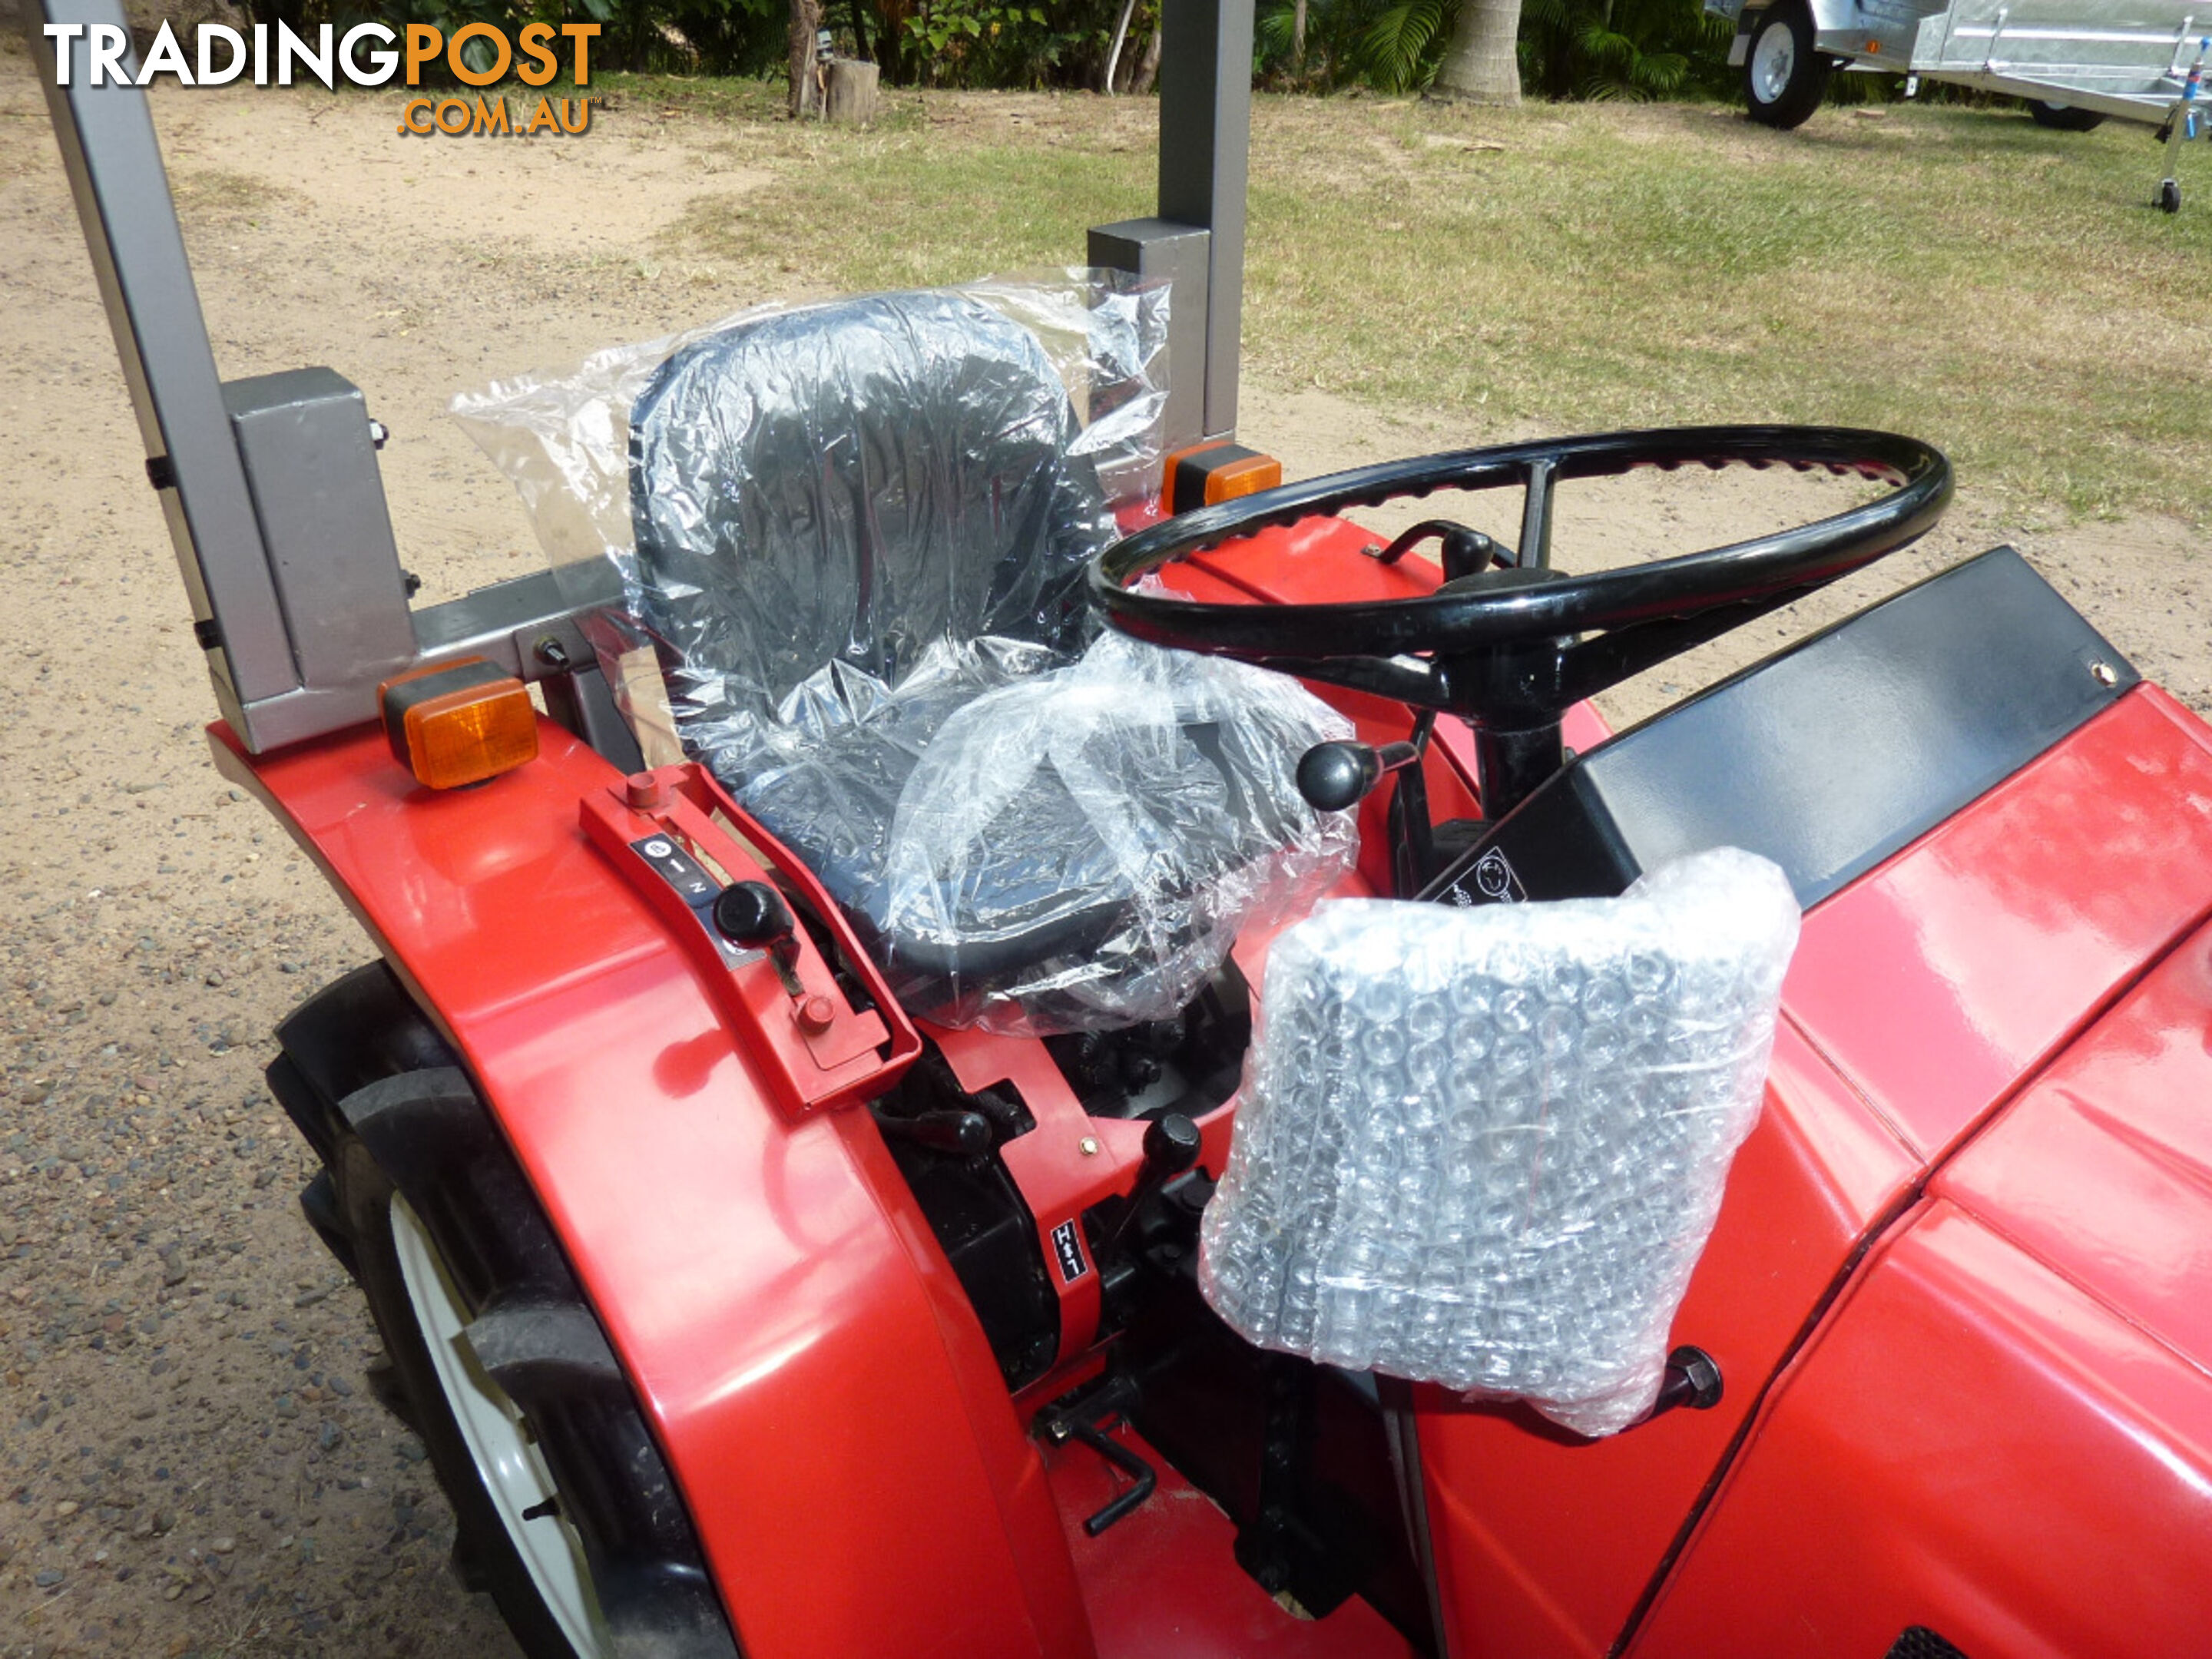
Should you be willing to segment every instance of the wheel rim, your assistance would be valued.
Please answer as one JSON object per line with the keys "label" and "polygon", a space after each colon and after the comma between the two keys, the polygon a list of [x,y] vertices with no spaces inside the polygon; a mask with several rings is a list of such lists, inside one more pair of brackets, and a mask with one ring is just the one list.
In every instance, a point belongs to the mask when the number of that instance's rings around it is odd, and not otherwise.
{"label": "wheel rim", "polygon": [[1768,23],[1755,43],[1752,64],[1752,81],[1761,102],[1771,103],[1778,100],[1792,78],[1796,57],[1794,33],[1787,22],[1779,20]]}
{"label": "wheel rim", "polygon": [[592,1587],[580,1541],[566,1518],[550,1510],[526,1518],[525,1513],[554,1500],[557,1491],[517,1407],[483,1369],[462,1333],[471,1318],[425,1228],[403,1197],[394,1194],[390,1209],[392,1238],[399,1271],[442,1395],[478,1478],[543,1602],[572,1648],[588,1659],[612,1659],[614,1647]]}

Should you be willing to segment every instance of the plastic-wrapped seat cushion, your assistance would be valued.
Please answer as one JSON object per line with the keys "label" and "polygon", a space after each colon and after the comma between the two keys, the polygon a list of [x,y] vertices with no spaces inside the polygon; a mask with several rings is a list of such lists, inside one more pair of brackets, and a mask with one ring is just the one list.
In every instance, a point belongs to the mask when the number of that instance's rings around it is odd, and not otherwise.
{"label": "plastic-wrapped seat cushion", "polygon": [[659,645],[680,737],[763,823],[807,860],[856,923],[909,1008],[938,1019],[1028,1033],[1109,1027],[1175,1013],[1217,967],[1242,925],[1303,904],[1349,867],[1355,848],[1349,819],[1316,817],[1297,793],[1293,769],[1305,747],[1350,727],[1291,681],[1240,667],[1094,637],[1081,577],[1116,532],[1065,386],[1035,335],[972,297],[942,292],[884,295],[746,320],[682,346],[656,372],[631,409],[631,488],[640,617]]}
{"label": "plastic-wrapped seat cushion", "polygon": [[1097,1028],[1169,1017],[1188,1003],[1248,922],[1299,913],[1351,869],[1358,848],[1351,814],[1316,814],[1297,791],[1295,767],[1313,744],[1351,735],[1351,723],[1286,678],[1233,662],[1169,651],[1108,634],[1075,665],[1008,684],[964,705],[944,721],[905,783],[890,829],[881,900],[865,907],[881,929],[881,955],[903,994],[935,1000],[941,1018],[1036,1032]]}
{"label": "plastic-wrapped seat cushion", "polygon": [[1731,1158],[1759,1112],[1784,974],[1798,934],[1799,914],[1785,876],[1771,862],[1733,848],[1680,859],[1644,877],[1623,898],[1469,908],[1368,900],[1327,904],[1273,943],[1229,1164],[1204,1222],[1200,1284],[1216,1311],[1254,1342],[1352,1369],[1372,1369],[1475,1394],[1521,1396],[1564,1425],[1590,1437],[1617,1432],[1648,1412],[1660,1385],[1673,1318],[1714,1222]]}

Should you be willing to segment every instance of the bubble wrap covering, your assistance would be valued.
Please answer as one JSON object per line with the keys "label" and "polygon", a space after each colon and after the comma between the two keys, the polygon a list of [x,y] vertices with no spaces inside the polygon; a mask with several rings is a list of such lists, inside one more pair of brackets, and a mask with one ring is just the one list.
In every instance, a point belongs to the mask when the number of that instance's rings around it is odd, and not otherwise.
{"label": "bubble wrap covering", "polygon": [[1786,877],[1767,860],[1729,848],[1683,858],[1647,875],[1620,899],[1464,908],[1367,900],[1328,903],[1273,943],[1228,1169],[1204,1219],[1200,1284],[1215,1310],[1251,1341],[1352,1370],[1376,1370],[1474,1394],[1522,1397],[1560,1425],[1592,1437],[1620,1431],[1649,1411],[1662,1381],[1671,1322],[1716,1217],[1730,1160],[1759,1113],[1783,976],[1796,940],[1800,915]]}

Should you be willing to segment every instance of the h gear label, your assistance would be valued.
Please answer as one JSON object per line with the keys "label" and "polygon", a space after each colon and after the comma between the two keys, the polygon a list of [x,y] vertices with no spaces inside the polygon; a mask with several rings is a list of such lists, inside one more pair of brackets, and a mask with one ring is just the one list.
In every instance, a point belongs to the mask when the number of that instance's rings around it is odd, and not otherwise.
{"label": "h gear label", "polygon": [[1056,1262],[1063,1285],[1073,1285],[1091,1270],[1081,1241],[1077,1220],[1072,1218],[1056,1225],[1050,1237]]}

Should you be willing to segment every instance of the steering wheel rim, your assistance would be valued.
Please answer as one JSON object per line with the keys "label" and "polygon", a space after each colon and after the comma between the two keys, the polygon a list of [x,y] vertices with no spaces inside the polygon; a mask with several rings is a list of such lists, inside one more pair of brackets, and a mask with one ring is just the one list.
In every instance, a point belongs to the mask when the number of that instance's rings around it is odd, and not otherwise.
{"label": "steering wheel rim", "polygon": [[[1159,522],[1124,538],[1094,560],[1088,576],[1093,601],[1116,629],[1162,645],[1233,657],[1479,719],[1491,714],[1525,722],[1582,697],[1911,544],[1939,520],[1953,493],[1952,466],[1934,446],[1893,433],[1844,428],[1736,425],[1625,431],[1469,449],[1364,467],[1290,484]],[[1547,556],[1551,489],[1558,481],[1696,465],[1856,472],[1896,484],[1891,494],[1824,519],[1742,542],[1615,569],[1492,586],[1450,582],[1430,595],[1386,600],[1276,605],[1222,604],[1133,588],[1129,584],[1168,564],[1269,527],[1443,489],[1527,489],[1523,541]],[[1556,657],[1555,670],[1524,684],[1531,652]],[[1470,664],[1498,655],[1516,659],[1510,674],[1476,672]]]}

